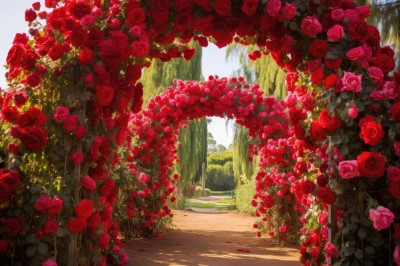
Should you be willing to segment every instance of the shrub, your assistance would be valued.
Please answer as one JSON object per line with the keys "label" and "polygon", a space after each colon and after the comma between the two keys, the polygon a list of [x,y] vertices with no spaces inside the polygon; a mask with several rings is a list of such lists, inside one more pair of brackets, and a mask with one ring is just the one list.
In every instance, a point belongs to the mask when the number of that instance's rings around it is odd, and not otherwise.
{"label": "shrub", "polygon": [[247,184],[241,185],[237,187],[235,191],[236,197],[236,206],[237,208],[240,212],[249,213],[253,215],[255,214],[255,209],[252,205],[251,203],[253,199],[255,188],[254,182],[250,182]]}

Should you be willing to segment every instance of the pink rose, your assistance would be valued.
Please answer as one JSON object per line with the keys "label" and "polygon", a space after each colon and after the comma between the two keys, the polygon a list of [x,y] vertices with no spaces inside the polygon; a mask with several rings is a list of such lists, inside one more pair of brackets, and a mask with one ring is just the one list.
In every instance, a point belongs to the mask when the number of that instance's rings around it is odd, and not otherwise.
{"label": "pink rose", "polygon": [[368,72],[370,76],[373,80],[377,82],[378,81],[382,80],[384,77],[384,75],[381,69],[377,67],[373,66],[368,68]]}
{"label": "pink rose", "polygon": [[45,262],[40,265],[42,266],[58,266],[58,264],[54,261],[50,259],[51,260],[48,260]]}
{"label": "pink rose", "polygon": [[395,83],[392,81],[386,81],[381,92],[385,99],[396,99],[399,95],[395,87]]}
{"label": "pink rose", "polygon": [[75,130],[78,124],[79,119],[77,115],[73,114],[74,115],[69,115],[64,121],[63,127],[67,132],[71,132]]}
{"label": "pink rose", "polygon": [[95,190],[96,186],[96,184],[95,180],[88,176],[86,176],[81,179],[81,181],[83,186],[87,189],[91,191]]}
{"label": "pink rose", "polygon": [[303,19],[301,25],[301,30],[308,36],[312,38],[316,36],[318,33],[322,32],[322,26],[320,22],[318,21],[317,16],[313,15],[315,16],[308,16],[304,18]]}
{"label": "pink rose", "polygon": [[395,248],[393,255],[393,260],[396,264],[398,266],[400,265],[400,245],[396,245]]}
{"label": "pink rose", "polygon": [[393,222],[395,216],[394,215],[390,210],[382,206],[379,206],[376,210],[370,209],[369,212],[369,219],[373,222],[373,226],[376,230],[380,231],[380,230],[388,228]]}
{"label": "pink rose", "polygon": [[58,123],[66,119],[69,115],[69,109],[67,107],[61,106],[57,106],[55,112],[54,117]]}
{"label": "pink rose", "polygon": [[392,166],[387,169],[388,179],[391,181],[399,182],[400,180],[400,169],[396,167],[395,167]]}
{"label": "pink rose", "polygon": [[358,115],[358,109],[356,105],[354,104],[352,105],[348,108],[348,110],[347,114],[349,118],[355,119]]}
{"label": "pink rose", "polygon": [[266,10],[269,16],[273,17],[277,17],[282,4],[280,0],[269,0],[266,6]]}
{"label": "pink rose", "polygon": [[296,14],[296,10],[297,8],[296,4],[290,4],[286,3],[285,8],[284,6],[283,13],[284,17],[286,20],[290,20],[294,18]]}
{"label": "pink rose", "polygon": [[336,248],[334,244],[330,243],[326,243],[324,249],[324,251],[327,257],[333,258],[337,256],[339,252],[338,248]]}
{"label": "pink rose", "polygon": [[396,155],[400,157],[400,141],[396,141],[393,146],[395,150],[396,154]]}
{"label": "pink rose", "polygon": [[356,177],[361,176],[361,175],[358,168],[358,164],[357,160],[351,160],[347,161],[344,161],[340,162],[338,166],[339,174],[341,175],[343,179],[350,179]]}
{"label": "pink rose", "polygon": [[342,21],[344,17],[344,13],[343,9],[334,9],[333,11],[332,9],[331,16],[332,20],[337,21],[335,22],[339,22]]}
{"label": "pink rose", "polygon": [[361,60],[364,56],[364,50],[362,46],[361,46],[350,49],[346,54],[346,56],[352,61],[356,61]]}
{"label": "pink rose", "polygon": [[353,73],[344,71],[344,75],[342,79],[342,83],[343,85],[341,90],[342,92],[346,91],[361,92],[362,90],[361,83],[362,75],[356,75]]}
{"label": "pink rose", "polygon": [[356,10],[360,17],[360,19],[365,19],[370,15],[370,11],[371,12],[369,7],[367,6],[359,6],[355,8],[357,9]]}
{"label": "pink rose", "polygon": [[338,41],[343,37],[344,33],[343,27],[337,24],[336,24],[327,31],[327,36],[329,40],[334,41]]}

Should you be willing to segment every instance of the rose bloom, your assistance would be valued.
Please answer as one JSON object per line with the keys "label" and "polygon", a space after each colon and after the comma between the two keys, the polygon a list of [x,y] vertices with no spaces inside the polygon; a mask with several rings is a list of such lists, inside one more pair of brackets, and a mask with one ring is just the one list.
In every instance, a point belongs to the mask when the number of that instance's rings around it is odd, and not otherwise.
{"label": "rose bloom", "polygon": [[78,124],[79,119],[77,115],[73,114],[66,117],[68,118],[64,120],[63,127],[67,132],[71,132],[75,130]]}
{"label": "rose bloom", "polygon": [[362,46],[361,46],[350,49],[346,54],[346,56],[352,61],[356,61],[361,60],[364,56],[364,50]]}
{"label": "rose bloom", "polygon": [[61,106],[57,106],[55,112],[54,117],[58,123],[66,119],[69,115],[69,109],[67,107]]}
{"label": "rose bloom", "polygon": [[96,89],[97,93],[96,94],[99,105],[104,106],[108,106],[111,102],[114,96],[115,91],[113,87],[105,86],[97,86]]}
{"label": "rose bloom", "polygon": [[400,122],[400,101],[398,101],[394,103],[390,108],[390,112],[392,117],[395,122]]}
{"label": "rose bloom", "polygon": [[342,83],[343,85],[341,90],[342,92],[346,91],[361,92],[362,90],[361,83],[362,75],[355,75],[354,73],[350,72],[344,71],[344,75],[342,79]]}
{"label": "rose bloom", "polygon": [[87,222],[86,224],[86,220],[77,218],[72,218],[67,224],[67,228],[70,232],[75,233],[77,233],[82,231],[86,228]]}
{"label": "rose bloom", "polygon": [[326,138],[326,133],[325,131],[320,124],[321,123],[317,120],[313,120],[310,126],[310,135],[316,140],[325,140]]}
{"label": "rose bloom", "polygon": [[48,134],[46,130],[42,128],[33,126],[31,127],[26,127],[21,129],[20,132],[19,139],[20,139],[22,143],[28,151],[39,151],[43,149],[46,146],[47,142],[47,138]]}
{"label": "rose bloom", "polygon": [[387,169],[388,180],[393,181],[400,182],[400,169],[396,167],[392,166]]}
{"label": "rose bloom", "polygon": [[339,174],[341,175],[343,179],[349,179],[360,176],[360,173],[358,169],[358,164],[357,160],[351,160],[349,161],[344,161],[340,162],[338,166]]}
{"label": "rose bloom", "polygon": [[358,115],[358,109],[356,105],[354,104],[352,105],[348,108],[348,110],[347,114],[349,118],[355,119]]}
{"label": "rose bloom", "polygon": [[75,207],[75,212],[79,218],[83,219],[87,219],[88,218],[92,215],[93,211],[93,204],[91,200],[87,199],[82,199]]}
{"label": "rose bloom", "polygon": [[369,219],[373,222],[373,226],[376,230],[380,231],[380,230],[388,228],[393,222],[395,217],[393,213],[388,209],[382,206],[379,206],[376,210],[370,209],[369,212]]}
{"label": "rose bloom", "polygon": [[296,14],[296,10],[297,8],[296,4],[292,3],[293,4],[286,3],[284,8],[283,11],[284,18],[287,20],[290,20],[294,18]]}
{"label": "rose bloom", "polygon": [[343,37],[344,33],[343,27],[337,24],[336,24],[327,31],[327,36],[329,40],[334,41],[338,41]]}
{"label": "rose bloom", "polygon": [[58,223],[53,219],[48,219],[50,220],[47,220],[43,227],[43,231],[47,234],[51,234],[55,232],[56,231],[58,227]]}
{"label": "rose bloom", "polygon": [[84,159],[84,154],[81,152],[76,152],[72,154],[70,159],[71,159],[72,162],[76,165],[78,165],[82,163]]}
{"label": "rose bloom", "polygon": [[335,130],[341,126],[341,122],[337,115],[336,116],[336,112],[333,117],[330,114],[328,109],[325,109],[321,111],[321,112],[318,119],[322,128],[324,128],[326,131],[331,132]]}
{"label": "rose bloom", "polygon": [[277,17],[282,4],[280,0],[270,0],[267,2],[266,9],[266,10],[269,16],[273,17]]}
{"label": "rose bloom", "polygon": [[322,32],[322,26],[320,22],[318,20],[317,16],[308,16],[304,18],[303,19],[301,25],[301,29],[304,33],[306,35],[312,38],[315,37],[318,33]]}
{"label": "rose bloom", "polygon": [[50,259],[51,260],[48,260],[41,264],[41,266],[58,266],[57,262],[54,261]]}
{"label": "rose bloom", "polygon": [[358,156],[357,160],[358,162],[358,166],[361,176],[362,176],[370,178],[378,178],[383,176],[385,171],[385,159],[380,153],[374,152],[363,152]]}
{"label": "rose bloom", "polygon": [[326,187],[322,187],[317,190],[316,195],[322,202],[327,204],[332,205],[335,203],[336,199],[336,195],[330,188]]}
{"label": "rose bloom", "polygon": [[339,252],[338,248],[337,247],[336,248],[334,244],[330,243],[326,243],[324,249],[324,251],[327,257],[333,258],[337,256]]}
{"label": "rose bloom", "polygon": [[381,124],[374,121],[370,121],[370,122],[363,123],[360,134],[359,133],[360,138],[364,140],[365,143],[370,145],[372,146],[376,145],[383,139],[384,135],[384,131],[382,130],[382,126]]}
{"label": "rose bloom", "polygon": [[85,176],[85,177],[81,179],[82,185],[87,189],[91,191],[95,190],[96,186],[96,184],[95,180],[88,176]]}
{"label": "rose bloom", "polygon": [[400,157],[400,141],[396,141],[393,145],[393,147],[396,153],[396,155]]}
{"label": "rose bloom", "polygon": [[333,9],[331,13],[331,17],[333,21],[339,22],[343,20],[345,14],[343,9]]}
{"label": "rose bloom", "polygon": [[242,6],[241,5],[241,10],[248,16],[252,16],[256,11],[258,7],[258,0],[244,0]]}
{"label": "rose bloom", "polygon": [[394,251],[393,256],[393,260],[396,264],[398,266],[400,265],[400,245],[396,245]]}

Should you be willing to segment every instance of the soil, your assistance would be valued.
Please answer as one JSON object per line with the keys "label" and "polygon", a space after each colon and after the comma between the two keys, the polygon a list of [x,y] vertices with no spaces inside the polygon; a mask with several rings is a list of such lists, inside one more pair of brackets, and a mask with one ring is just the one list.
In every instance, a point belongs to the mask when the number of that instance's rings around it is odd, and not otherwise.
{"label": "soil", "polygon": [[261,265],[282,266],[300,265],[299,260],[299,253],[298,249],[289,247],[278,247],[272,244],[269,239],[261,238],[257,238],[251,225],[257,220],[253,217],[235,211],[225,212],[219,212],[201,213],[190,211],[175,211],[174,221],[177,228],[166,230],[159,239],[137,239],[126,247],[127,252],[130,260],[128,265],[133,266],[152,266],[167,265],[182,266],[186,265],[195,266],[257,266]]}

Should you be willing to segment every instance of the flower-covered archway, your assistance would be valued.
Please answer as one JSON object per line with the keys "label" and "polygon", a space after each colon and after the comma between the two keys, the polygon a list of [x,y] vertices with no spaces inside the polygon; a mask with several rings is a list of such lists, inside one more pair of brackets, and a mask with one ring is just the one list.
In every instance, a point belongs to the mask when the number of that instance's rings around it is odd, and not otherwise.
{"label": "flower-covered archway", "polygon": [[[296,200],[297,205],[284,205],[276,211],[286,213],[291,206],[302,213],[300,232],[305,235],[301,250],[303,264],[320,264],[327,258],[335,257],[339,265],[370,265],[399,263],[400,257],[398,214],[399,184],[399,134],[400,109],[399,98],[400,72],[394,72],[394,52],[389,46],[381,47],[378,29],[364,22],[370,12],[368,7],[358,6],[350,0],[329,1],[231,0],[152,0],[148,1],[126,0],[44,0],[45,11],[37,1],[24,13],[30,29],[28,34],[17,34],[7,57],[9,89],[1,94],[1,197],[0,244],[1,258],[10,263],[54,265],[54,261],[68,265],[109,264],[126,263],[127,257],[120,248],[118,236],[119,222],[129,219],[131,212],[125,215],[118,212],[117,195],[141,183],[125,176],[124,165],[130,158],[118,152],[118,147],[128,147],[133,138],[129,134],[128,123],[132,114],[141,110],[143,88],[139,81],[141,69],[149,65],[152,59],[164,62],[180,57],[190,60],[195,52],[188,44],[192,38],[204,47],[211,41],[221,48],[235,41],[242,44],[256,44],[257,49],[249,55],[252,60],[269,53],[287,73],[287,88],[289,95],[285,102],[292,126],[286,139],[270,140],[259,152],[261,159],[260,166],[270,168],[257,174],[257,191],[267,191],[273,187],[278,198],[272,198],[269,193],[257,193],[254,203],[263,222],[278,226],[279,233],[285,234],[288,224],[275,219],[272,211],[275,201]],[[147,190],[160,188],[159,179],[153,176]],[[153,214],[152,206],[144,205],[139,212]],[[328,235],[327,228],[336,226],[337,235]],[[335,208],[334,216],[327,217],[326,210]],[[275,129],[266,127],[264,131],[267,137]],[[323,245],[329,236],[330,244]],[[262,230],[267,227],[256,224]]]}

